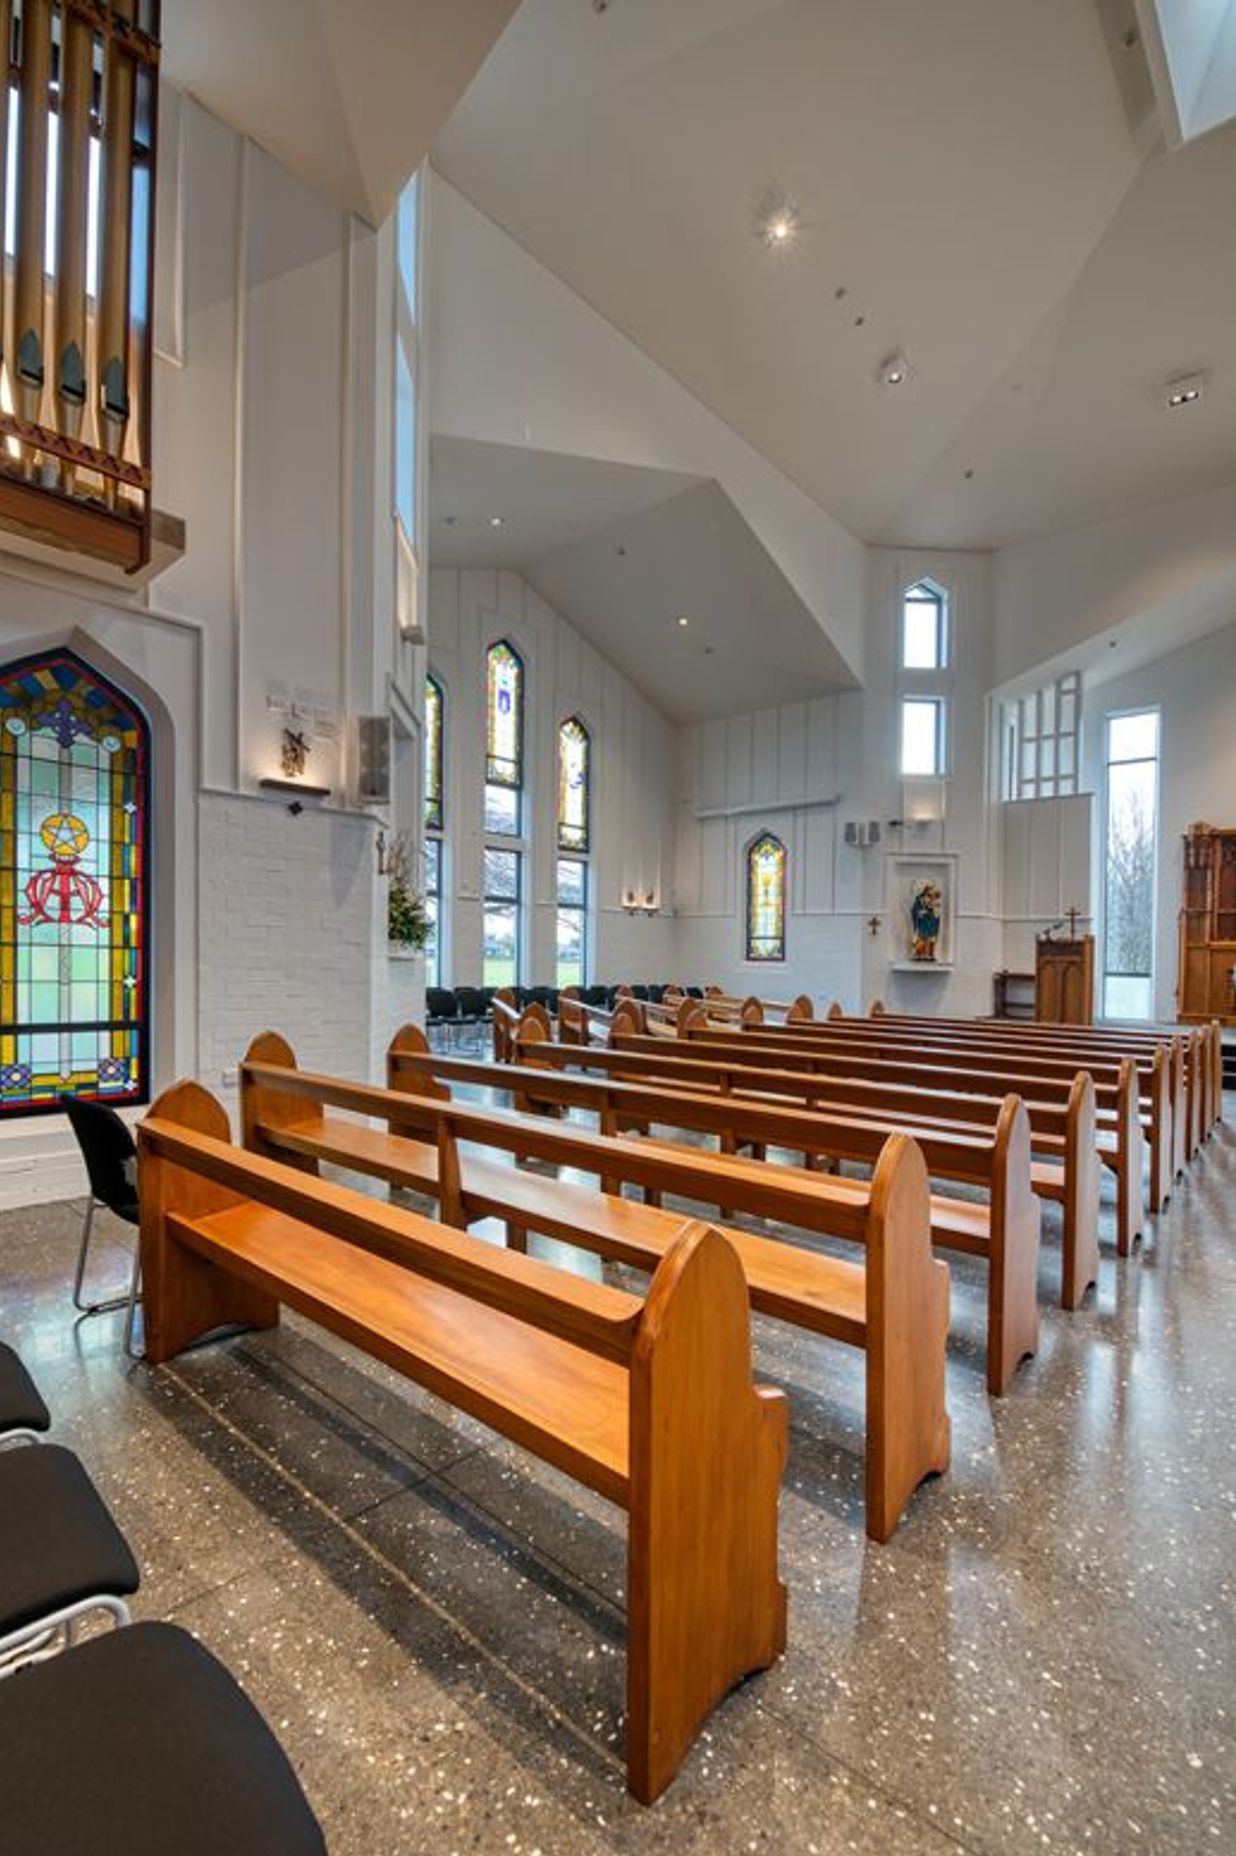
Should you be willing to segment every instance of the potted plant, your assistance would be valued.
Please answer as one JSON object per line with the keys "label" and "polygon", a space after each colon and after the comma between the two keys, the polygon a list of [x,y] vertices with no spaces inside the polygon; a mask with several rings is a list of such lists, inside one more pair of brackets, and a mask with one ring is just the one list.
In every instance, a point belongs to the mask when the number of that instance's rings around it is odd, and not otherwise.
{"label": "potted plant", "polygon": [[413,848],[406,833],[398,833],[390,840],[386,855],[388,886],[387,916],[388,940],[394,950],[402,952],[422,951],[430,936],[432,925],[427,909],[425,897],[416,890],[412,881]]}

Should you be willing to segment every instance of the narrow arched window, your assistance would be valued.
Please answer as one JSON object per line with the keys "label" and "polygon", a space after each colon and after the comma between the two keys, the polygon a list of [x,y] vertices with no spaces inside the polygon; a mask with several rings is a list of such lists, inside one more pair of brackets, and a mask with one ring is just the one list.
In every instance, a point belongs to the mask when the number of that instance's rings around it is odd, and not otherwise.
{"label": "narrow arched window", "polygon": [[561,722],[558,733],[558,846],[563,851],[585,853],[589,852],[591,748],[589,732],[576,716]]}
{"label": "narrow arched window", "polygon": [[149,1085],[149,727],[138,705],[69,650],[57,650],[0,667],[0,1107],[8,1115],[53,1110],[62,1091],[124,1104],[147,1100]]}
{"label": "narrow arched window", "polygon": [[746,958],[750,961],[781,961],[785,959],[785,930],[787,875],[787,852],[781,841],[770,833],[763,833],[749,844],[746,855]]}
{"label": "narrow arched window", "polygon": [[485,829],[504,835],[520,836],[523,780],[524,665],[519,655],[505,639],[490,646],[486,658],[486,766]]}
{"label": "narrow arched window", "polygon": [[425,685],[425,760],[424,775],[425,825],[428,830],[442,831],[444,827],[444,741],[445,707],[442,687],[432,675],[427,675]]}

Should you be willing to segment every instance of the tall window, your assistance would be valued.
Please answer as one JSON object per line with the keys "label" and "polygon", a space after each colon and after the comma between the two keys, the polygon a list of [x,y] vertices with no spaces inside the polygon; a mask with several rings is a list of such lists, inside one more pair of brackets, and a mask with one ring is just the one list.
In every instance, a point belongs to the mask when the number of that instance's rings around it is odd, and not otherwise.
{"label": "tall window", "polygon": [[519,982],[521,963],[521,916],[522,854],[518,851],[486,846],[483,853],[484,872],[483,921],[483,986],[512,987]]}
{"label": "tall window", "polygon": [[903,668],[917,670],[938,670],[948,666],[947,603],[944,593],[930,581],[921,581],[907,589],[903,598],[901,663]]}
{"label": "tall window", "polygon": [[559,852],[556,875],[557,914],[556,935],[556,983],[560,986],[585,984],[587,975],[587,944],[591,799],[591,740],[586,726],[574,715],[560,723],[558,734],[557,789],[557,841]]}
{"label": "tall window", "polygon": [[1160,719],[1157,709],[1108,717],[1106,754],[1103,1013],[1104,1017],[1146,1019],[1153,1016],[1154,923],[1156,896],[1157,827]]}
{"label": "tall window", "polygon": [[426,980],[429,985],[438,986],[442,984],[441,932],[441,879],[443,847],[441,838],[427,837],[425,844],[425,900],[429,931],[425,944]]}
{"label": "tall window", "polygon": [[524,723],[524,665],[511,643],[504,640],[491,644],[486,654],[486,743],[484,829],[488,840],[484,849],[483,921],[483,985],[502,987],[520,982],[522,962]]}
{"label": "tall window", "polygon": [[750,961],[783,961],[785,957],[785,929],[787,882],[787,852],[781,840],[765,832],[749,845],[746,855],[746,958]]}
{"label": "tall window", "polygon": [[393,409],[393,517],[395,568],[395,617],[401,636],[407,636],[420,619],[420,558],[423,497],[421,479],[422,440],[418,428],[418,404],[420,383],[419,272],[419,175],[413,175],[400,196],[395,218]]}
{"label": "tall window", "polygon": [[149,1084],[148,1039],[149,730],[137,706],[71,652],[61,650],[12,663],[0,671],[0,1097],[0,1111],[11,1115],[54,1109],[61,1091],[125,1104],[147,1100]]}
{"label": "tall window", "polygon": [[906,697],[901,702],[901,731],[900,770],[903,777],[941,776],[945,773],[946,757],[945,726],[946,707],[943,699],[934,697]]}
{"label": "tall window", "polygon": [[558,733],[558,846],[561,851],[587,853],[589,849],[590,803],[590,737],[584,724],[575,716],[561,723]]}
{"label": "tall window", "polygon": [[425,684],[425,756],[424,779],[425,826],[427,830],[441,832],[444,827],[444,736],[445,708],[442,688],[433,676],[428,675]]}
{"label": "tall window", "polygon": [[491,645],[486,656],[487,699],[485,831],[510,836],[520,836],[523,777],[523,663],[509,642],[501,641]]}

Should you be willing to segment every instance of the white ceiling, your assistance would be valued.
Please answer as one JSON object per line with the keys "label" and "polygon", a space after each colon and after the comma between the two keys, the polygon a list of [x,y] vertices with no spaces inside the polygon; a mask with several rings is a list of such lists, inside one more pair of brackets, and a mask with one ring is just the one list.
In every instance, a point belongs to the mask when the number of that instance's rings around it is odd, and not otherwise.
{"label": "white ceiling", "polygon": [[[676,473],[436,436],[431,445],[429,528],[430,566],[507,567],[518,569],[532,586],[668,716],[679,724],[778,704],[853,685],[853,678],[809,611],[717,483]],[[505,518],[500,530],[490,526],[494,514]]]}
{"label": "white ceiling", "polygon": [[389,213],[405,180],[423,160],[435,136],[519,2],[514,0],[297,0],[163,0],[163,70],[168,79],[247,134],[326,196],[377,224]]}
{"label": "white ceiling", "polygon": [[[1236,238],[1236,126],[1147,160],[1145,122],[1130,123],[1125,101],[1150,91],[1112,68],[1121,41],[1111,0],[674,0],[616,0],[600,15],[584,0],[525,0],[435,145],[434,160],[456,187],[865,540],[944,546],[992,546],[1142,506],[1236,475]],[[788,193],[804,221],[792,251],[770,252],[753,233],[755,209],[771,187]],[[1159,382],[1194,366],[1213,374],[1203,404],[1171,416],[1154,403]],[[907,385],[889,392],[872,379],[881,356],[902,346],[915,370]]]}

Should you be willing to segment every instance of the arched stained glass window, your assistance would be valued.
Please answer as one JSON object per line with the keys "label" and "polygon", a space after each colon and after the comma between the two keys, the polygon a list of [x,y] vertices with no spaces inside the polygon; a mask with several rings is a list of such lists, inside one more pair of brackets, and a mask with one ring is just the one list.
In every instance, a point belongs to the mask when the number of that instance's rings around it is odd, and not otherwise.
{"label": "arched stained glass window", "polygon": [[441,831],[444,826],[444,732],[445,708],[443,690],[431,674],[425,682],[425,766],[424,770],[425,824],[427,829]]}
{"label": "arched stained glass window", "polygon": [[517,789],[523,786],[523,662],[511,645],[504,640],[490,646],[487,655],[487,783]]}
{"label": "arched stained glass window", "polygon": [[750,961],[781,961],[785,959],[785,927],[787,880],[787,852],[781,841],[771,834],[765,832],[750,843],[746,855],[746,958]]}
{"label": "arched stained glass window", "polygon": [[123,1103],[143,1102],[148,1092],[149,729],[138,707],[70,651],[60,650],[0,667],[0,1113],[17,1114],[55,1108],[61,1091]]}
{"label": "arched stained glass window", "polygon": [[590,736],[584,724],[575,716],[561,722],[558,733],[558,842],[560,850],[584,853],[589,852],[590,800]]}

